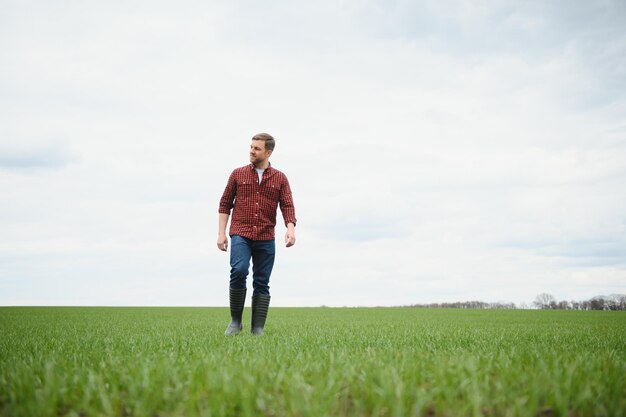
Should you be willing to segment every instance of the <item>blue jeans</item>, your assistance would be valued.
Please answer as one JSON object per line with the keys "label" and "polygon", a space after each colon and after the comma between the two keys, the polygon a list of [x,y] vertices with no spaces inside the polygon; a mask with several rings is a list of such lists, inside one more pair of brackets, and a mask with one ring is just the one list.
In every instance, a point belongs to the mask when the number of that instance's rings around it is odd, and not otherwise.
{"label": "blue jeans", "polygon": [[269,280],[273,267],[275,256],[275,240],[269,240],[259,241],[250,239],[235,234],[231,238],[231,245],[230,262],[231,266],[230,277],[230,288],[235,289],[246,289],[246,281],[249,270],[250,259],[252,259],[253,265],[253,286],[254,290],[253,295],[269,295]]}

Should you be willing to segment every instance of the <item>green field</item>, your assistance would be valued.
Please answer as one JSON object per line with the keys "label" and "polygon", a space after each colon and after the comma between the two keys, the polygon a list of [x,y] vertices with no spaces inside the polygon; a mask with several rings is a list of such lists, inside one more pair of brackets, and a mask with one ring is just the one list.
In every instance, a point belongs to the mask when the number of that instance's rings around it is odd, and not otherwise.
{"label": "green field", "polygon": [[[626,416],[626,313],[594,311],[542,311],[381,308],[271,308],[264,337],[249,336],[249,325],[240,336],[226,337],[222,334],[228,322],[227,308],[62,308],[0,307],[0,416],[437,416]],[[249,323],[249,308],[243,318]]]}

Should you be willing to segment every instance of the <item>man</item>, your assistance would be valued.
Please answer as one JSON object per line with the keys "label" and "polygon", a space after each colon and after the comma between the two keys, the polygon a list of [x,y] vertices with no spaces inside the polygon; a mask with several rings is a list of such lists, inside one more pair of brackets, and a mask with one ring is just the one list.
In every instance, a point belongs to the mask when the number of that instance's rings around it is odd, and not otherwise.
{"label": "man", "polygon": [[286,248],[295,245],[295,211],[288,179],[284,174],[271,166],[269,159],[275,147],[275,139],[266,132],[253,136],[250,147],[250,164],[236,169],[231,174],[219,204],[219,224],[217,245],[220,250],[227,251],[228,241],[226,234],[226,227],[232,208],[233,212],[229,233],[231,240],[229,297],[230,301],[231,322],[225,332],[226,335],[236,335],[242,331],[242,316],[246,295],[246,282],[251,258],[253,263],[253,286],[251,331],[253,335],[262,335],[270,303],[269,282],[275,258],[275,229],[277,208],[279,204],[287,230],[285,237]]}

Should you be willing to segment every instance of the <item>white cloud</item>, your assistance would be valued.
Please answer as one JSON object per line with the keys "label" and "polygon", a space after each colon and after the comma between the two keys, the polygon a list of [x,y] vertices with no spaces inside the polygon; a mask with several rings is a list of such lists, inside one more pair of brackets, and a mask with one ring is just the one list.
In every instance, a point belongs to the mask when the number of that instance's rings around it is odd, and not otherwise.
{"label": "white cloud", "polygon": [[27,143],[12,136],[13,141],[0,144],[0,170],[17,170],[28,171],[46,169],[59,169],[64,167],[73,162],[77,161],[78,157],[67,145],[60,142],[50,141],[45,141],[41,144],[31,143]]}
{"label": "white cloud", "polygon": [[[551,292],[558,298],[580,298],[625,291],[626,261],[620,250],[624,243],[626,160],[623,81],[626,34],[618,23],[625,12],[620,3],[575,4],[562,15],[553,7],[520,3],[430,2],[347,2],[296,3],[215,3],[105,3],[10,5],[0,19],[0,91],[0,164],[0,256],[5,267],[0,272],[0,304],[104,304],[225,305],[228,268],[228,255],[216,251],[217,202],[232,168],[245,164],[248,137],[265,130],[279,138],[271,163],[289,175],[299,214],[297,246],[280,250],[271,286],[276,305],[382,305],[475,299],[530,302],[538,292]],[[21,165],[56,169],[5,169]]]}

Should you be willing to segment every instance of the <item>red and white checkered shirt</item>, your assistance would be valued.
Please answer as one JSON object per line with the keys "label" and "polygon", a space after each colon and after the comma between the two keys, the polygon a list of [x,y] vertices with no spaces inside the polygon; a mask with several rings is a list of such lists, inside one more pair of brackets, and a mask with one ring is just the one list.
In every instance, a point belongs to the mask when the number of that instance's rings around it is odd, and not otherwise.
{"label": "red and white checkered shirt", "polygon": [[291,223],[296,224],[295,210],[289,183],[285,174],[270,166],[263,172],[262,181],[258,183],[258,175],[253,164],[235,169],[230,176],[219,204],[219,213],[229,214],[234,207],[229,232],[229,236],[238,235],[254,240],[273,240],[275,236],[276,214],[279,203],[285,224]]}

